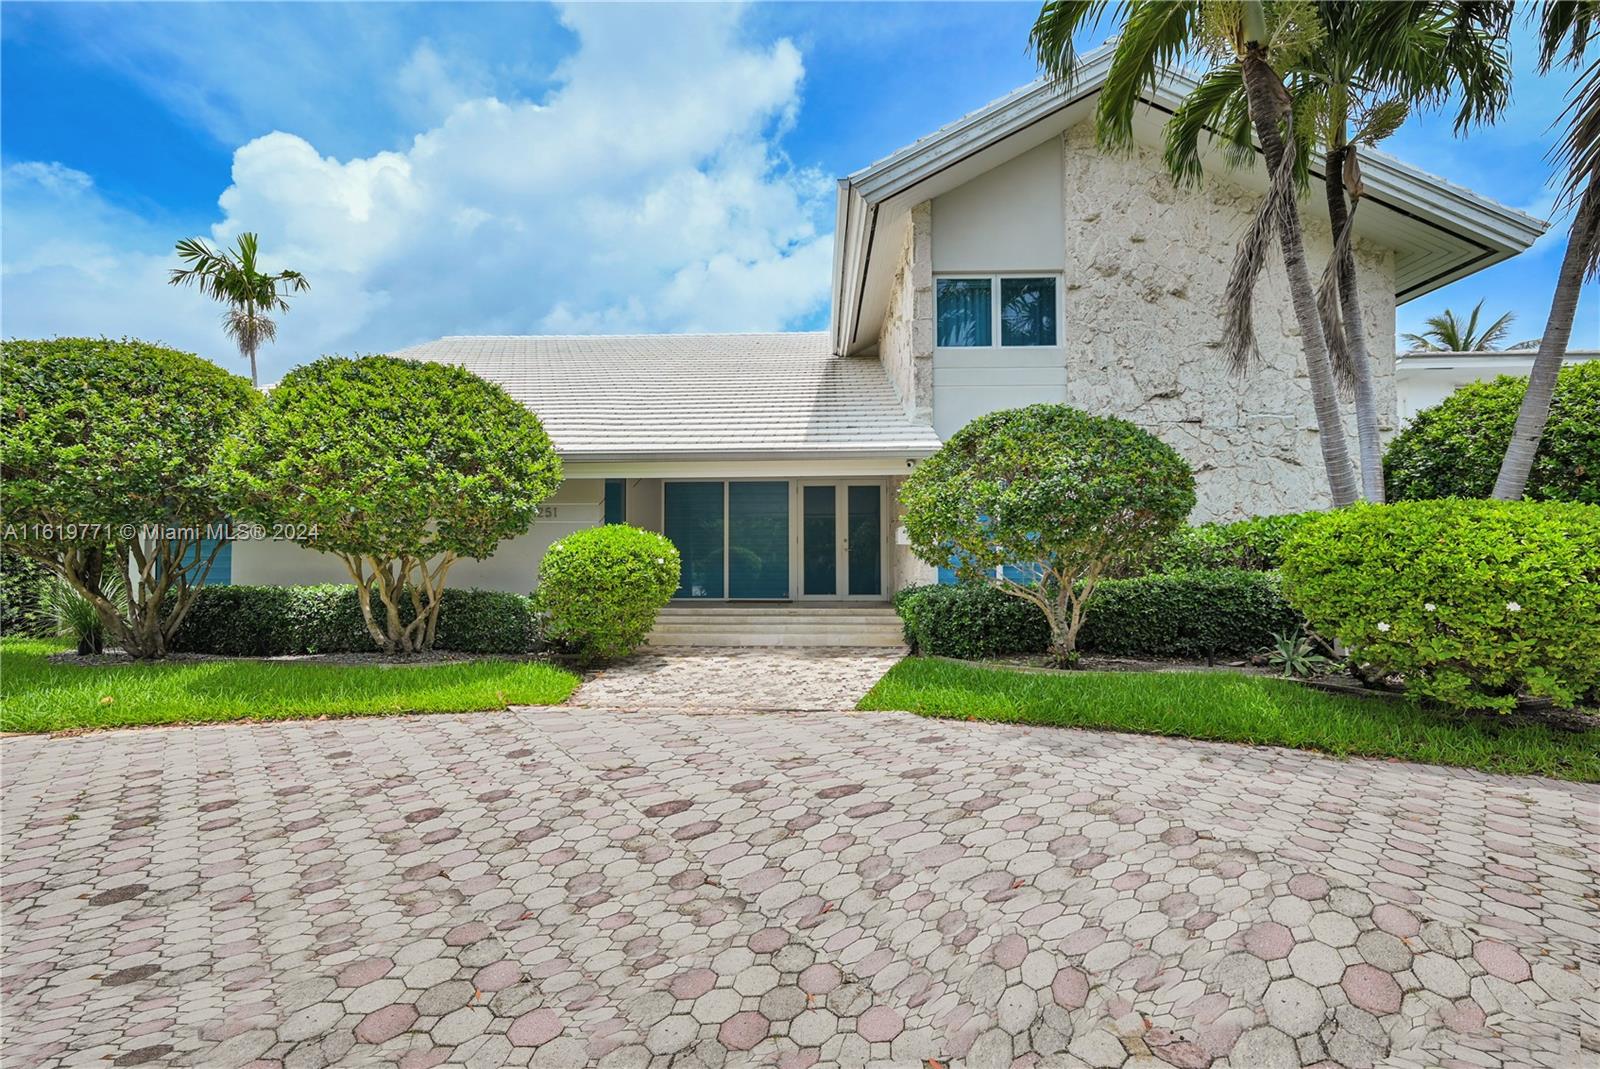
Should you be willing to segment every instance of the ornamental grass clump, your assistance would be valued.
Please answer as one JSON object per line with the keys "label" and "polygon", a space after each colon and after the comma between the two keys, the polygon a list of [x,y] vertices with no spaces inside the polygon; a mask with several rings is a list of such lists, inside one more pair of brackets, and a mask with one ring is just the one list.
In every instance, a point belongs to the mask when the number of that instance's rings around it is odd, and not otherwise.
{"label": "ornamental grass clump", "polygon": [[1291,536],[1281,571],[1287,596],[1321,636],[1338,639],[1368,676],[1400,677],[1409,695],[1461,709],[1511,710],[1522,694],[1546,697],[1561,706],[1572,706],[1600,684],[1600,506],[1569,503],[1447,500],[1357,506],[1329,514]]}
{"label": "ornamental grass clump", "polygon": [[657,614],[674,595],[680,580],[680,555],[671,541],[659,534],[620,523],[580,530],[551,545],[541,560],[535,603],[544,620],[544,639],[570,653],[581,665],[623,657],[643,643],[653,628]]}
{"label": "ornamental grass clump", "polygon": [[1196,503],[1191,467],[1173,448],[1128,421],[1091,415],[1066,405],[1042,404],[991,413],[969,423],[907,477],[899,493],[912,550],[929,565],[952,567],[962,582],[983,583],[1035,606],[1049,623],[1051,658],[1065,667],[1077,664],[1077,635],[1098,583],[1114,568],[1143,557],[1178,528]]}

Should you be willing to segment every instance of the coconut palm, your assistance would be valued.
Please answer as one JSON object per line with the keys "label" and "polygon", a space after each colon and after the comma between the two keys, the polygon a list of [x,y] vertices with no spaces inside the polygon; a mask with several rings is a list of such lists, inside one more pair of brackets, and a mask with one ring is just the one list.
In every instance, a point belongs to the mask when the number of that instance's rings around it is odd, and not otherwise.
{"label": "coconut palm", "polygon": [[[1364,497],[1375,502],[1385,499],[1376,387],[1359,299],[1353,243],[1354,218],[1362,195],[1358,150],[1389,137],[1413,110],[1438,106],[1453,97],[1457,102],[1456,130],[1493,119],[1504,107],[1509,93],[1510,65],[1504,42],[1512,7],[1502,0],[1445,3],[1431,0],[1363,4],[1322,0],[1309,6],[1305,17],[1315,19],[1319,31],[1286,55],[1282,68],[1297,127],[1293,144],[1298,174],[1309,176],[1311,152],[1320,143],[1325,194],[1335,246],[1323,273],[1318,303],[1334,372],[1353,391]],[[1200,178],[1202,138],[1220,138],[1226,160],[1236,165],[1253,164],[1255,152],[1240,63],[1226,63],[1212,69],[1176,111],[1166,129],[1164,158],[1176,179],[1193,182]],[[1249,351],[1254,346],[1248,317],[1230,333]]]}
{"label": "coconut palm", "polygon": [[1478,325],[1484,301],[1480,300],[1465,320],[1449,309],[1425,319],[1425,329],[1421,333],[1403,333],[1402,339],[1412,344],[1415,351],[1460,352],[1497,351],[1507,336],[1516,314],[1507,312],[1479,330]]}
{"label": "coconut palm", "polygon": [[171,269],[169,281],[172,285],[198,284],[203,292],[228,307],[223,319],[224,329],[250,363],[252,384],[258,385],[257,353],[261,344],[275,340],[276,324],[268,313],[288,311],[289,305],[278,287],[287,292],[305,292],[310,284],[298,271],[286,270],[273,274],[264,273],[258,269],[258,236],[247,231],[239,235],[233,249],[214,250],[201,239],[187,239],[176,243],[176,253],[188,267]]}
{"label": "coconut palm", "polygon": [[1331,364],[1305,253],[1303,229],[1293,191],[1297,156],[1291,149],[1295,120],[1291,98],[1274,65],[1290,66],[1304,49],[1314,47],[1321,30],[1307,3],[1283,3],[1134,0],[1046,0],[1031,32],[1030,45],[1047,74],[1070,83],[1076,58],[1073,34],[1096,24],[1114,6],[1123,22],[1096,111],[1097,137],[1107,147],[1125,146],[1133,141],[1133,118],[1143,90],[1188,52],[1195,52],[1216,67],[1237,64],[1243,89],[1242,121],[1247,121],[1263,151],[1271,178],[1262,210],[1242,241],[1224,301],[1230,350],[1236,355],[1235,369],[1244,369],[1255,351],[1248,326],[1251,286],[1275,237],[1284,259],[1295,318],[1300,331],[1325,468],[1335,507],[1352,503],[1358,495]]}
{"label": "coconut palm", "polygon": [[1600,33],[1600,0],[1547,0],[1540,11],[1540,73],[1547,73],[1558,64],[1580,69],[1564,114],[1567,129],[1552,156],[1557,166],[1565,168],[1560,204],[1576,206],[1549,314],[1531,370],[1529,383],[1492,495],[1495,499],[1516,500],[1523,496],[1549,413],[1558,374],[1562,366],[1583,282],[1600,274],[1600,54],[1583,66],[1587,44]]}

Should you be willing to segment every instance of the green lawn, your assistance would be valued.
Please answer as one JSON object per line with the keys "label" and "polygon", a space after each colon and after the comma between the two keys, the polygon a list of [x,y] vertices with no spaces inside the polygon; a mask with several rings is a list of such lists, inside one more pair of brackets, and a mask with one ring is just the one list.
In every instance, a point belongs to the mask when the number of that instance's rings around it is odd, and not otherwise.
{"label": "green lawn", "polygon": [[185,722],[218,722],[245,719],[265,720],[377,714],[457,712],[504,708],[514,704],[557,704],[567,699],[579,681],[576,675],[540,662],[490,660],[422,667],[337,666],[283,662],[227,661],[180,662],[90,667],[50,664],[47,656],[66,647],[60,642],[26,639],[0,640],[0,731],[38,732]]}
{"label": "green lawn", "polygon": [[1352,756],[1387,757],[1512,774],[1533,774],[1591,782],[1600,781],[1600,730],[1573,731],[1521,719],[1450,715],[1392,700],[1330,694],[1278,679],[1227,672],[1107,672],[1031,673],[909,657],[894,667],[859,703],[862,710],[906,710],[926,716],[1100,729],[1253,744],[1269,744]]}

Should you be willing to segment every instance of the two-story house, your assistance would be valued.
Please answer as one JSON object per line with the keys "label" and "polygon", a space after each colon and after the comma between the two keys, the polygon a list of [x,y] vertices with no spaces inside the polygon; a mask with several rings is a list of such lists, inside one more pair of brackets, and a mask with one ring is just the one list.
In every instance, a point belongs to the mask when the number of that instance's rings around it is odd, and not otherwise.
{"label": "two-story house", "polygon": [[[1245,377],[1229,376],[1220,348],[1222,294],[1233,251],[1263,193],[1264,168],[1236,172],[1213,157],[1201,185],[1177,188],[1159,162],[1160,126],[1193,83],[1175,73],[1148,92],[1134,152],[1104,153],[1095,144],[1091,118],[1110,55],[1090,55],[1070,90],[1040,81],[999,100],[839,181],[830,327],[826,332],[712,336],[448,337],[400,351],[399,356],[456,363],[500,384],[538,413],[563,456],[567,480],[528,535],[505,542],[491,559],[457,565],[453,583],[526,591],[546,545],[580,526],[623,521],[665,533],[682,551],[684,602],[885,602],[896,588],[934,578],[897,537],[896,488],[910,469],[969,419],[995,409],[1048,400],[1133,420],[1183,452],[1198,473],[1197,521],[1301,510],[1326,503],[1325,480],[1299,338],[1279,265],[1271,264],[1256,303],[1263,361]],[[1547,224],[1393,158],[1366,151],[1356,251],[1382,409],[1394,424],[1394,312],[1397,304],[1519,253]],[[244,584],[344,580],[339,564],[290,544],[235,545],[230,580]],[[1324,261],[1331,245],[1325,210],[1313,196],[1304,201],[1311,261]]]}

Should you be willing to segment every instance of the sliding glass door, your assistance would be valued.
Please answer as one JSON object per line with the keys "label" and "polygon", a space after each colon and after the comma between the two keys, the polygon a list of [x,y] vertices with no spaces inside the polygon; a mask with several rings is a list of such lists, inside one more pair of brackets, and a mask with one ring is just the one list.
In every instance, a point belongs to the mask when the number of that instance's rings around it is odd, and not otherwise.
{"label": "sliding glass door", "polygon": [[773,600],[790,597],[790,558],[789,485],[788,481],[668,482],[663,487],[663,532],[678,549],[682,558],[680,585],[675,597],[685,599]]}

